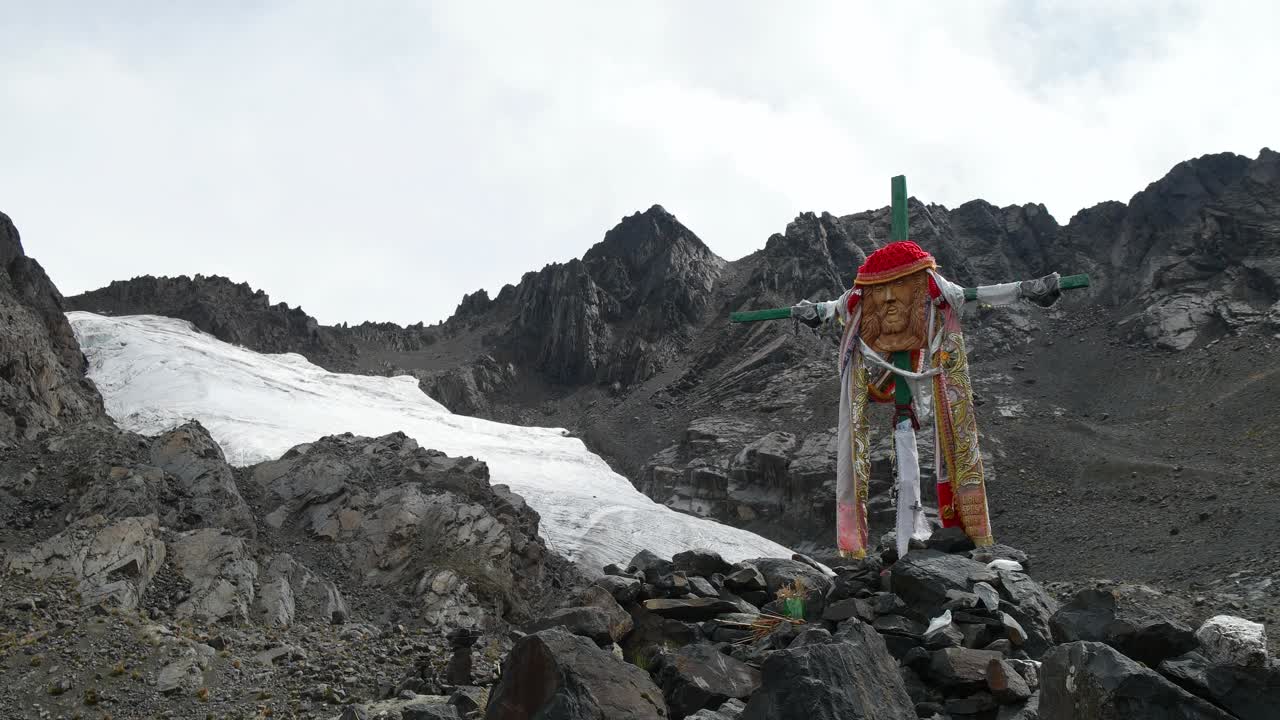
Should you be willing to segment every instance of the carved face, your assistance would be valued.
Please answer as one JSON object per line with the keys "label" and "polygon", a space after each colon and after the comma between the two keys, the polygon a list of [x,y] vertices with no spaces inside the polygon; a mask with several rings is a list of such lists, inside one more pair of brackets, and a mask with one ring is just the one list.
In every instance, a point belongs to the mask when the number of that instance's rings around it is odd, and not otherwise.
{"label": "carved face", "polygon": [[927,288],[927,272],[923,270],[891,282],[868,286],[863,289],[863,306],[860,335],[869,346],[881,354],[924,347],[926,340],[925,316]]}

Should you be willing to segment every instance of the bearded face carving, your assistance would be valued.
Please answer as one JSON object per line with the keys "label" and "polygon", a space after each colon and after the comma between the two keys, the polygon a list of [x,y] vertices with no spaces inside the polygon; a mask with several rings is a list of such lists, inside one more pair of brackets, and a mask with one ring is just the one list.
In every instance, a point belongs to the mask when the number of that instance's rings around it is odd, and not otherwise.
{"label": "bearded face carving", "polygon": [[882,355],[897,351],[906,351],[924,347],[926,343],[926,324],[927,272],[922,270],[892,281],[863,287],[861,337],[873,350]]}

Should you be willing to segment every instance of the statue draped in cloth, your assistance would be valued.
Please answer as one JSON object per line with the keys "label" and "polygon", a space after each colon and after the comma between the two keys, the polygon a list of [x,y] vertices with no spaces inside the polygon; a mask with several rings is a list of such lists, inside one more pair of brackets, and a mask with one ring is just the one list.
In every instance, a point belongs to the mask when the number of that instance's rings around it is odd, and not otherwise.
{"label": "statue draped in cloth", "polygon": [[1055,304],[1062,290],[1089,287],[1087,275],[1062,277],[1055,273],[1036,279],[965,289],[940,275],[934,258],[908,238],[906,178],[893,177],[891,242],[872,253],[858,270],[853,287],[837,300],[817,304],[806,301],[792,307],[732,313],[732,322],[752,322],[790,317],[813,327],[835,320],[845,326],[838,355],[841,383],[837,476],[837,545],[842,556],[861,559],[866,554],[869,538],[867,507],[870,467],[869,409],[872,403],[894,403],[892,422],[897,463],[897,551],[905,556],[911,539],[926,539],[931,533],[921,504],[919,459],[916,434],[923,420],[931,417],[940,518],[944,527],[961,527],[979,548],[993,543],[965,344],[958,317],[965,301],[979,300],[1000,306],[1021,299],[1045,308]]}
{"label": "statue draped in cloth", "polygon": [[964,302],[964,289],[940,275],[933,257],[912,241],[893,242],[871,254],[858,271],[854,286],[837,301],[811,306],[816,320],[837,319],[845,326],[839,354],[841,388],[837,481],[837,543],[842,556],[864,558],[868,544],[867,502],[870,468],[870,407],[873,402],[894,402],[893,425],[898,474],[897,541],[899,554],[905,554],[910,538],[927,539],[930,533],[920,500],[919,467],[916,433],[921,427],[919,419],[932,409],[940,517],[945,527],[961,526],[979,547],[993,544],[964,341],[957,312]]}

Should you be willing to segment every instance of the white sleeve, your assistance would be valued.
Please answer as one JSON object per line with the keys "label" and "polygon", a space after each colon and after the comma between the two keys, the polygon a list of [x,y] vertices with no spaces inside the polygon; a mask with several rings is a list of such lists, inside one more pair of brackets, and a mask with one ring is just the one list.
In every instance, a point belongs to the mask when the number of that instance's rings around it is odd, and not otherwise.
{"label": "white sleeve", "polygon": [[992,285],[978,286],[976,290],[979,301],[995,305],[1004,305],[1011,304],[1018,300],[1021,296],[1020,282],[1013,282]]}

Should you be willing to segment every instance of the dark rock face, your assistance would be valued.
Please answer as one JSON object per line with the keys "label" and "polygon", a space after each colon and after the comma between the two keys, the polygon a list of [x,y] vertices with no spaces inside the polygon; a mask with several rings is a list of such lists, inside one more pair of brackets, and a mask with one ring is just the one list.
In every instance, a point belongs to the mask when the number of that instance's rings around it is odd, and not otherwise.
{"label": "dark rock face", "polygon": [[425,393],[442,404],[452,412],[464,415],[483,417],[489,416],[492,411],[491,396],[514,386],[518,379],[516,368],[512,363],[500,363],[490,355],[484,355],[469,365],[431,374],[420,378],[419,385]]}
{"label": "dark rock face", "polygon": [[374,439],[342,434],[293,448],[279,460],[248,467],[243,473],[265,512],[267,526],[334,541],[346,566],[369,583],[386,586],[416,582],[418,601],[430,618],[446,625],[480,621],[465,616],[481,597],[502,607],[513,623],[526,619],[529,606],[544,603],[542,582],[548,553],[538,531],[539,515],[503,486],[490,486],[487,465],[471,458],[452,458],[424,448],[400,432]]}
{"label": "dark rock face", "polygon": [[197,275],[174,278],[143,276],[126,281],[116,281],[104,288],[68,298],[67,308],[109,315],[154,314],[187,320],[197,328],[224,341],[267,353],[298,352],[327,367],[351,367],[355,357],[354,347],[343,341],[300,308],[292,308],[284,303],[271,304],[269,297],[262,290],[255,291],[246,283],[235,283],[226,277]]}
{"label": "dark rock face", "polygon": [[7,215],[0,213],[0,448],[34,436],[41,431],[60,427],[65,424],[94,420],[107,422],[101,399],[92,383],[85,376],[87,362],[64,315],[64,299],[36,260],[25,255],[19,233]]}
{"label": "dark rock face", "polygon": [[1280,706],[1280,668],[1273,664],[1263,667],[1236,667],[1214,664],[1196,652],[1181,657],[1167,660],[1159,666],[1159,672],[1184,689],[1208,700],[1225,709],[1242,720],[1262,720],[1275,717]]}
{"label": "dark rock face", "polygon": [[714,709],[727,700],[749,698],[761,685],[760,671],[703,643],[683,647],[665,660],[659,678],[672,717],[678,720],[703,709]]}
{"label": "dark rock face", "polygon": [[1055,643],[1081,641],[1103,642],[1119,650],[1125,655],[1154,668],[1164,660],[1185,654],[1198,646],[1193,629],[1132,601],[1122,602],[1110,590],[1083,590],[1053,615],[1050,622]]}
{"label": "dark rock face", "polygon": [[1002,704],[1016,704],[1024,702],[1030,698],[1032,691],[1024,678],[1007,662],[1001,659],[994,659],[989,662],[986,675],[987,685],[993,697]]}
{"label": "dark rock face", "polygon": [[155,515],[165,526],[177,530],[204,528],[227,528],[252,539],[257,530],[252,512],[240,492],[219,448],[204,428],[194,421],[152,439],[121,431],[96,421],[71,427],[23,453],[15,453],[2,467],[4,476],[20,478],[15,484],[0,476],[0,521],[11,527],[39,526],[28,510],[33,503],[45,507],[68,506],[72,516],[81,518],[97,515],[112,519]]}
{"label": "dark rock face", "polygon": [[1048,595],[1041,586],[1024,573],[1000,569],[999,576],[1003,598],[999,608],[1015,621],[1023,638],[1020,644],[1033,659],[1039,658],[1052,644],[1051,618],[1058,608],[1058,602]]}
{"label": "dark rock face", "polygon": [[824,594],[832,585],[831,579],[816,569],[804,563],[795,560],[776,558],[760,558],[748,561],[746,563],[758,569],[765,579],[768,592],[775,594],[784,586],[800,586],[808,590],[817,590]]}
{"label": "dark rock face", "polygon": [[[627,217],[579,260],[550,265],[538,272],[526,274],[517,287],[499,294],[494,303],[494,313],[509,313],[512,318],[508,331],[512,356],[557,383],[571,384],[611,382],[630,384],[648,379],[663,366],[693,324],[700,321],[723,263],[694,235],[661,207]],[[623,325],[629,329],[625,336],[618,331]]]}
{"label": "dark rock face", "polygon": [[567,720],[598,720],[605,718],[656,720],[668,716],[668,711],[661,692],[643,670],[623,662],[586,639],[574,636],[558,628],[526,636],[517,643],[503,665],[502,679],[492,692],[485,716],[487,720],[520,720],[533,717],[557,718]]}
{"label": "dark rock face", "polygon": [[930,618],[938,614],[949,600],[948,591],[968,592],[976,582],[991,582],[997,579],[997,574],[981,564],[962,556],[945,554],[934,550],[910,552],[892,566],[891,581],[894,592],[910,605],[928,609]]}
{"label": "dark rock face", "polygon": [[605,646],[613,641],[610,625],[610,619],[604,610],[596,607],[575,607],[556,611],[526,626],[525,631],[531,633],[552,628],[559,628],[567,631],[574,635],[588,638],[600,646]]}
{"label": "dark rock face", "polygon": [[1045,656],[1041,674],[1042,687],[1039,709],[1041,720],[1153,720],[1171,718],[1190,720],[1230,720],[1232,716],[1208,702],[1191,694],[1104,644],[1091,642],[1074,642],[1055,647]]}
{"label": "dark rock face", "polygon": [[252,537],[257,533],[252,511],[242,497],[236,485],[233,472],[228,465],[221,449],[201,425],[193,421],[166,434],[152,444],[150,459],[152,464],[174,477],[177,492],[188,500],[174,509],[182,515],[183,524],[195,527],[214,527],[225,528],[243,536]]}
{"label": "dark rock face", "polygon": [[742,720],[913,720],[916,716],[914,705],[893,660],[879,636],[867,626],[860,624],[841,634],[836,642],[810,645],[776,652],[768,657],[762,668],[762,686],[747,704]]}

